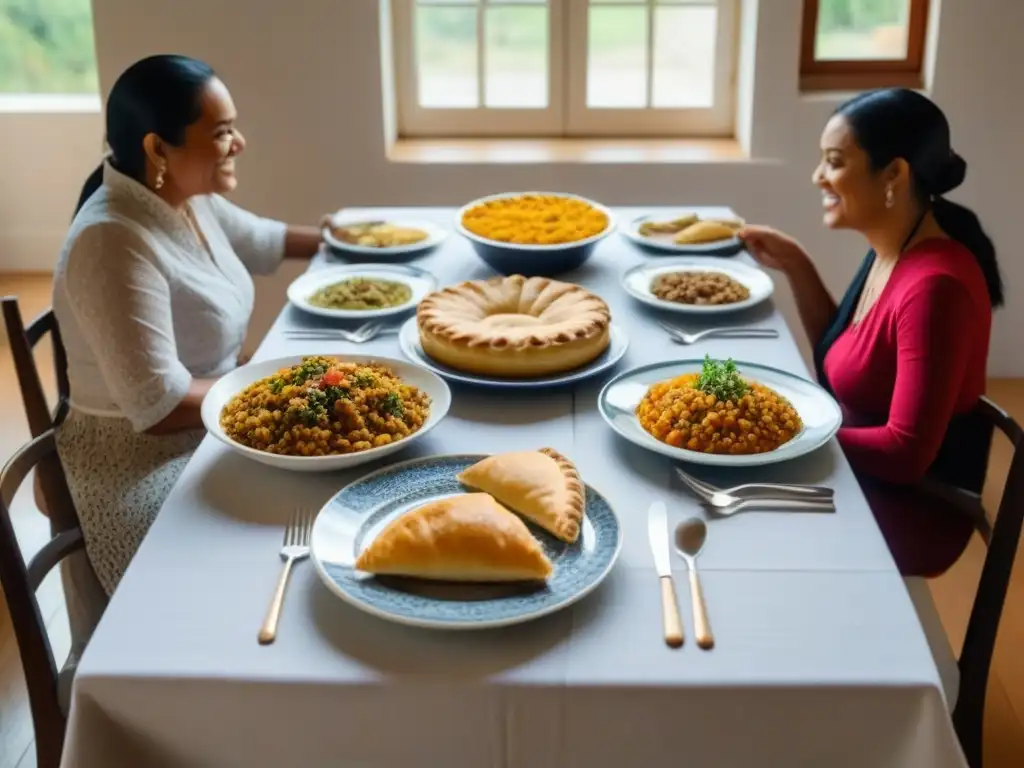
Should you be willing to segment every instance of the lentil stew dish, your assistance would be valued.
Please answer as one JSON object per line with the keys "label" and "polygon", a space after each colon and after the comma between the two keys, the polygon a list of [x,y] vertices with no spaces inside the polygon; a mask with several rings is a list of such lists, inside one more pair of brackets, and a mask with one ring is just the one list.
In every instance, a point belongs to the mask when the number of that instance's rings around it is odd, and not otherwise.
{"label": "lentil stew dish", "polygon": [[248,386],[228,402],[220,416],[221,427],[231,439],[245,446],[264,452],[292,456],[322,456],[354,453],[394,443],[418,431],[428,419],[431,401],[427,394],[403,381],[383,364],[344,362],[330,357],[314,356],[304,358],[301,364],[283,369]]}
{"label": "lentil stew dish", "polygon": [[637,407],[636,414],[643,429],[660,441],[678,448],[706,453],[736,455],[766,453],[774,450],[793,439],[804,428],[799,415],[788,400],[770,388],[741,377],[732,359],[722,362],[705,357],[702,372],[686,374],[653,384]]}
{"label": "lentil stew dish", "polygon": [[722,305],[738,303],[747,300],[750,296],[749,288],[728,275],[715,271],[681,271],[659,274],[651,281],[650,290],[652,295],[659,299],[675,303],[695,305]]}

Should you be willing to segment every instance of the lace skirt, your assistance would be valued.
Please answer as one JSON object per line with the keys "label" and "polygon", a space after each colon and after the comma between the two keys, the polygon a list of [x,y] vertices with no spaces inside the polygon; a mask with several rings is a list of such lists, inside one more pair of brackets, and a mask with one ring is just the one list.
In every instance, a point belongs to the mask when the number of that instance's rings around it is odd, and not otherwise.
{"label": "lace skirt", "polygon": [[108,595],[113,592],[168,495],[205,432],[198,430],[163,436],[135,433],[127,419],[91,416],[72,410],[56,434],[57,449],[65,471],[70,491],[80,519],[88,557],[97,577]]}

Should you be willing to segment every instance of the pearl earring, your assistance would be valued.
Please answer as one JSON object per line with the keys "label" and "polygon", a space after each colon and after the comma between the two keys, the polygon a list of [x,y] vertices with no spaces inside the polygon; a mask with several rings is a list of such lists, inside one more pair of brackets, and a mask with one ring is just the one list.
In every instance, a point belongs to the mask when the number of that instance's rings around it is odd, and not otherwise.
{"label": "pearl earring", "polygon": [[894,204],[894,194],[891,186],[886,188],[885,197],[885,204],[886,208],[892,208]]}
{"label": "pearl earring", "polygon": [[155,179],[154,184],[155,189],[159,190],[163,187],[165,182],[164,177],[166,170],[166,166],[162,163],[158,168],[157,174]]}

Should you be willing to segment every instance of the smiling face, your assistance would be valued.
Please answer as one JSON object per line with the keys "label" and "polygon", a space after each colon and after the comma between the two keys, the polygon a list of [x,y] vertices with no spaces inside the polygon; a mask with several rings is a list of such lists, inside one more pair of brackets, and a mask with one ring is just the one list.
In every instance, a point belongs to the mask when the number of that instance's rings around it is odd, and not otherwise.
{"label": "smiling face", "polygon": [[200,119],[186,127],[184,145],[176,147],[164,142],[161,147],[166,163],[166,179],[180,196],[186,198],[193,195],[231,192],[236,186],[235,157],[245,149],[245,139],[235,127],[237,112],[226,86],[218,78],[213,78],[205,86],[200,97]]}
{"label": "smiling face", "polygon": [[886,191],[894,182],[889,171],[873,171],[867,154],[857,143],[848,123],[842,115],[835,115],[828,122],[821,136],[821,160],[811,179],[821,189],[825,225],[833,229],[846,228],[864,231],[871,229],[887,217]]}

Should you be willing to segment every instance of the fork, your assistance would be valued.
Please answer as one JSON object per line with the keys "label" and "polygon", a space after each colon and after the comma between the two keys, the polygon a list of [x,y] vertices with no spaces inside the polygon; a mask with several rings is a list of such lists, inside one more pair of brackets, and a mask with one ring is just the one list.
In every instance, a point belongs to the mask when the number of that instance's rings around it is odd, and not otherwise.
{"label": "fork", "polygon": [[296,509],[291,516],[285,530],[283,548],[279,551],[284,564],[278,583],[266,617],[258,635],[259,644],[271,644],[276,638],[277,628],[283,599],[293,563],[307,557],[310,552],[310,537],[314,516],[313,512]]}
{"label": "fork", "polygon": [[730,515],[748,508],[785,510],[789,511],[824,512],[835,512],[833,497],[811,495],[801,498],[790,496],[789,498],[762,496],[743,497],[730,493],[718,490],[711,491],[702,484],[693,484],[688,480],[689,476],[679,471],[680,477],[701,501],[708,506],[714,508],[720,515]]}
{"label": "fork", "polygon": [[728,488],[719,488],[685,472],[682,468],[676,467],[676,472],[682,481],[697,495],[702,499],[717,494],[723,494],[743,499],[752,498],[793,498],[799,500],[831,500],[834,496],[833,489],[823,486],[795,484],[747,483]]}
{"label": "fork", "polygon": [[341,329],[289,329],[284,332],[286,338],[297,340],[340,340],[358,344],[367,342],[380,335],[398,332],[397,327],[385,327],[381,322],[368,322],[353,331]]}
{"label": "fork", "polygon": [[778,330],[767,328],[738,328],[726,327],[706,329],[695,333],[688,333],[677,327],[664,322],[659,321],[659,325],[667,332],[672,340],[685,345],[693,344],[707,337],[730,338],[779,338]]}

